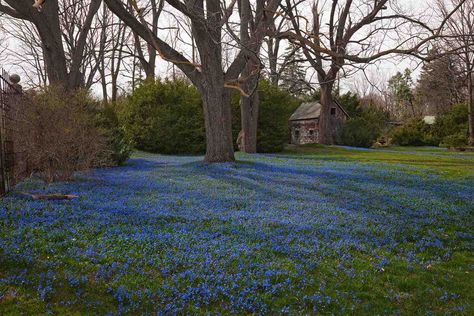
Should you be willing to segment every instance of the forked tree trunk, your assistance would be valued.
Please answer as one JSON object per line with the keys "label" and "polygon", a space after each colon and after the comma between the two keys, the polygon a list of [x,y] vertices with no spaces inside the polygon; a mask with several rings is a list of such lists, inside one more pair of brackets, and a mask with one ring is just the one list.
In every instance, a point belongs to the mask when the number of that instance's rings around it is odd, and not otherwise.
{"label": "forked tree trunk", "polygon": [[[206,133],[206,151],[205,162],[225,162],[234,161],[230,98],[232,85],[238,89],[239,77],[248,60],[250,53],[258,52],[269,25],[273,20],[273,14],[277,9],[281,0],[256,1],[255,15],[258,19],[252,23],[253,36],[241,39],[242,47],[235,59],[229,66],[226,71],[223,70],[222,45],[222,37],[223,27],[228,23],[232,10],[223,12],[221,0],[193,1],[165,1],[172,7],[190,18],[192,29],[191,33],[200,57],[199,65],[195,65],[174,48],[148,30],[139,20],[123,6],[122,0],[104,0],[109,8],[128,26],[157,50],[162,51],[160,55],[182,71],[198,89],[202,96]],[[252,17],[252,8],[249,2],[237,1],[239,9],[248,11],[240,14],[249,22]],[[230,3],[230,10],[235,6],[236,0]],[[138,11],[138,7],[135,2],[134,9]]]}
{"label": "forked tree trunk", "polygon": [[333,83],[326,83],[320,85],[321,91],[320,103],[322,104],[319,120],[319,143],[324,144],[330,145],[334,143],[334,137],[332,128],[330,110],[334,102],[332,94],[333,87]]}

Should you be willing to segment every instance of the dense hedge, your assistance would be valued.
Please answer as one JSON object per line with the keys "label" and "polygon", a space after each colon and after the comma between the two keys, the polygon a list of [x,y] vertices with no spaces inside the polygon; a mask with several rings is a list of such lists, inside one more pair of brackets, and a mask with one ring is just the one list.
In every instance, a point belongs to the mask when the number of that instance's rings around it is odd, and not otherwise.
{"label": "dense hedge", "polygon": [[130,139],[126,136],[124,127],[120,125],[116,110],[112,105],[106,105],[97,111],[96,118],[96,125],[100,128],[107,139],[108,145],[110,149],[110,157],[113,162],[118,165],[122,165],[129,158],[132,151],[132,147]]}
{"label": "dense hedge", "polygon": [[431,127],[420,119],[412,119],[406,123],[402,126],[395,128],[392,132],[392,140],[394,144],[401,146],[418,146],[433,145],[437,145],[432,136],[431,131]]}
{"label": "dense hedge", "polygon": [[[151,152],[167,154],[202,154],[205,150],[205,134],[202,104],[199,93],[195,88],[184,81],[166,81],[159,80],[145,82],[140,86],[122,103],[119,116],[125,128],[126,134],[133,142],[137,149]],[[299,104],[299,101],[286,92],[275,87],[262,80],[259,86],[260,99],[259,124],[257,142],[257,148],[259,152],[277,152],[283,149],[289,138],[288,119]],[[240,96],[237,92],[232,95],[233,135],[235,141],[240,130]]]}
{"label": "dense hedge", "polygon": [[167,154],[188,154],[205,153],[205,134],[202,107],[200,96],[195,87],[182,80],[170,81],[157,80],[156,82],[147,81],[140,85],[122,104],[119,116],[125,128],[126,134],[132,141],[136,149],[152,152]]}
{"label": "dense hedge", "polygon": [[439,116],[433,126],[433,136],[436,142],[441,146],[455,147],[467,145],[468,141],[468,109],[466,104],[459,104],[454,106],[451,110]]}
{"label": "dense hedge", "polygon": [[345,109],[349,113],[350,117],[344,125],[338,143],[349,146],[360,147],[371,147],[383,133],[387,127],[388,115],[387,113],[374,107],[362,108],[359,102],[358,95],[348,92],[337,99]]}

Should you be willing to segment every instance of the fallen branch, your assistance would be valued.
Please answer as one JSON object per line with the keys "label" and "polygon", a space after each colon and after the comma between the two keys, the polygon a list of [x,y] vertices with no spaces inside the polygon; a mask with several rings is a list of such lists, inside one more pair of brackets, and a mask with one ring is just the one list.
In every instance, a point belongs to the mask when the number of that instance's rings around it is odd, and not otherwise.
{"label": "fallen branch", "polygon": [[34,200],[71,200],[77,198],[79,198],[79,196],[73,195],[66,195],[57,193],[51,194],[33,194],[24,192],[20,193],[25,196],[27,196],[33,199]]}

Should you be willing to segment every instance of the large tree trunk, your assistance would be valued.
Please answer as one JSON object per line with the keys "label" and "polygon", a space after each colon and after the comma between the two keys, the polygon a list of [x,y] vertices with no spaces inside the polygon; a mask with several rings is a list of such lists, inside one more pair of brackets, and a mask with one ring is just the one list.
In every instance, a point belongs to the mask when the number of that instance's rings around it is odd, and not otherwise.
{"label": "large tree trunk", "polygon": [[202,86],[200,90],[202,97],[205,123],[206,137],[206,150],[205,161],[210,163],[219,162],[230,162],[235,161],[232,137],[231,110],[230,99],[230,90],[224,88],[223,76],[215,75],[222,80],[213,80],[209,82],[203,82]]}
{"label": "large tree trunk", "polygon": [[334,103],[332,94],[333,86],[333,82],[329,83],[320,84],[321,92],[320,102],[322,106],[319,121],[319,143],[324,144],[330,145],[334,143],[334,134],[332,128],[330,110]]}
{"label": "large tree trunk", "polygon": [[[200,57],[202,67],[201,74],[201,81],[198,85],[203,101],[203,106],[206,134],[206,150],[205,161],[210,163],[221,162],[230,162],[235,161],[232,134],[232,117],[230,101],[231,97],[231,90],[225,87],[225,74],[222,68],[222,43],[215,39],[221,39],[222,34],[220,1],[214,0],[206,3],[209,16],[205,25],[199,20],[192,20],[192,32],[195,36],[196,42]],[[201,1],[198,7],[202,5]]]}
{"label": "large tree trunk", "polygon": [[41,15],[34,16],[34,23],[38,30],[41,40],[43,53],[49,82],[55,85],[62,85],[67,88],[68,82],[68,73],[64,49],[62,41],[60,25],[58,13],[59,9],[57,1],[52,1],[45,6]]}
{"label": "large tree trunk", "polygon": [[469,136],[468,143],[470,146],[474,146],[474,130],[472,114],[473,108],[474,99],[473,82],[472,74],[471,71],[468,75],[468,124]]}

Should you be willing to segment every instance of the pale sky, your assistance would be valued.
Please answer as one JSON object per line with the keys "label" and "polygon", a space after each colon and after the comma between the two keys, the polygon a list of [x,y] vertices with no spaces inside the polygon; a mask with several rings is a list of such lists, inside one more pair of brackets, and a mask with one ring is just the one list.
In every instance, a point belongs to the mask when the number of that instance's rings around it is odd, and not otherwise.
{"label": "pale sky", "polygon": [[[370,66],[366,72],[367,76],[361,73],[351,76],[351,78],[343,78],[341,81],[341,87],[343,90],[354,89],[354,83],[363,80],[367,77],[375,84],[379,84],[381,83],[376,81],[383,81],[382,85],[393,75],[398,71],[402,71],[406,68],[414,69],[414,78],[418,76],[421,67],[419,62],[412,59],[398,57],[387,60],[380,61]],[[433,5],[434,0],[429,1],[402,0],[398,2],[409,12],[429,12],[428,8]],[[27,69],[21,69],[21,67],[13,65],[0,59],[0,67],[4,68],[11,73],[17,73],[22,76],[24,85],[28,85],[26,81],[28,80],[26,73]],[[172,65],[160,59],[157,63],[157,74],[161,77],[168,77],[170,74]],[[312,83],[317,84],[317,81],[311,68],[309,68],[307,72],[307,79]],[[18,43],[13,39],[8,39],[7,44],[9,48],[18,49]],[[100,93],[100,87],[94,87],[94,91],[98,96]],[[326,1],[320,1],[320,3],[324,3]],[[0,40],[2,37],[0,33],[0,35]]]}

